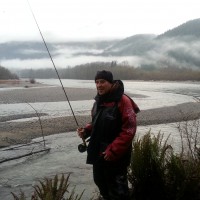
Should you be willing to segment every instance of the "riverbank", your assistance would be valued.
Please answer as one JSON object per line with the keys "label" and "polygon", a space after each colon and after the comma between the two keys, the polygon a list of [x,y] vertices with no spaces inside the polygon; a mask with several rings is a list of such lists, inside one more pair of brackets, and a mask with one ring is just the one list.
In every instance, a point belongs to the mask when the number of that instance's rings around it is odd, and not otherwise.
{"label": "riverbank", "polygon": [[[41,124],[38,119],[33,120],[24,122],[19,122],[5,121],[0,123],[0,147],[10,146],[8,145],[30,142],[32,139],[43,136],[42,135],[43,132],[44,136],[48,135],[57,134],[65,132],[76,131],[77,126],[73,117],[69,116],[67,117],[61,117],[46,119],[41,118]],[[140,112],[137,116],[138,126],[143,125],[143,126],[148,125],[161,124],[177,122],[187,120],[192,120],[200,118],[200,103],[195,102],[193,103],[186,103],[175,106],[159,108],[146,110]],[[91,117],[88,115],[86,116],[76,116],[79,126],[84,126],[86,123],[91,121]],[[41,127],[42,123],[42,129]]]}
{"label": "riverbank", "polygon": [[[0,88],[6,88],[19,87],[23,88],[24,86],[24,88],[35,87],[41,86],[41,83],[36,82],[32,83],[31,82],[30,80],[25,80],[27,81],[23,80],[15,79],[10,79],[8,80],[0,80]],[[44,83],[43,86],[45,86]]]}
{"label": "riverbank", "polygon": [[[29,142],[33,139],[42,136],[42,132],[45,136],[49,135],[62,133],[64,132],[75,131],[77,127],[77,124],[72,116],[62,117],[54,117],[52,116],[47,118],[47,113],[39,113],[41,117],[41,124],[35,113],[31,113],[29,114],[23,114],[4,116],[0,116],[0,147],[5,147],[10,145]],[[51,86],[38,83],[34,84],[25,81],[21,81],[15,85],[17,85],[18,89],[13,89],[16,88],[12,83],[3,85],[0,84],[0,88],[5,88],[5,90],[0,90],[0,104],[9,104],[18,103],[53,102],[66,101],[66,97],[65,97],[61,87],[55,86]],[[182,121],[187,120],[193,120],[200,117],[200,103],[196,102],[191,102],[189,103],[185,103],[174,106],[158,108],[146,110],[142,110],[137,116],[138,126],[143,125],[149,125],[170,123]],[[71,88],[65,87],[66,92],[70,101],[87,100],[93,99],[96,94],[96,89],[76,88]],[[91,117],[88,115],[76,115],[79,126],[84,126],[87,122],[91,121]],[[145,95],[133,94],[128,93],[133,99],[138,98],[145,98]],[[24,121],[10,121],[12,120],[28,118],[32,117],[36,117],[34,120]]]}

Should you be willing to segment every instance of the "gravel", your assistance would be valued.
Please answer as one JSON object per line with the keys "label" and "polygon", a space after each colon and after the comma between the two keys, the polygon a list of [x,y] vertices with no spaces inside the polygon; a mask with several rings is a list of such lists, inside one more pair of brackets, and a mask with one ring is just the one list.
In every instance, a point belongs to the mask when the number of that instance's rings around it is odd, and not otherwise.
{"label": "gravel", "polygon": [[[3,147],[18,143],[28,142],[32,139],[38,137],[42,135],[48,135],[55,134],[72,131],[76,130],[77,126],[73,117],[72,116],[64,117],[60,117],[47,119],[41,116],[45,116],[45,113],[40,113],[42,121],[42,128],[37,117],[35,120],[20,122],[13,122],[9,120],[33,117],[36,116],[32,114],[22,115],[15,115],[3,117],[0,116],[0,147]],[[137,116],[137,120],[138,126],[143,125],[150,125],[157,124],[178,122],[179,121],[192,120],[200,118],[200,102],[192,102],[190,103],[186,103],[174,106],[146,110],[142,110]],[[41,84],[31,85],[25,88],[26,83],[21,83],[18,89],[12,90],[0,90],[0,103],[13,103],[36,102],[49,102],[66,101],[66,97],[62,94],[64,94],[60,87],[51,87],[47,86],[43,87]],[[74,101],[79,100],[88,100],[93,99],[96,93],[96,89],[72,88],[65,88],[69,99]],[[76,116],[79,126],[84,126],[85,122],[86,123],[92,120],[90,116]],[[139,95],[129,94],[132,97],[145,97]]]}

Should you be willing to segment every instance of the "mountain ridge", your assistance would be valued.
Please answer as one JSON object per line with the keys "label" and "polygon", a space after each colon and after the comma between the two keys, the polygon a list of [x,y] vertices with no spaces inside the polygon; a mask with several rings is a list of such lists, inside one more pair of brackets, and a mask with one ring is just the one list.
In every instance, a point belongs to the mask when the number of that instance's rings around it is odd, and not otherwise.
{"label": "mountain ridge", "polygon": [[[200,48],[200,18],[191,20],[184,23],[159,35],[147,34],[139,34],[130,36],[120,40],[89,41],[57,43],[47,43],[49,49],[52,55],[56,57],[61,55],[70,57],[83,56],[99,56],[99,58],[104,57],[116,57],[131,56],[133,59],[134,66],[139,67],[145,66],[166,67],[179,67],[196,69],[200,69],[200,60],[199,56]],[[41,42],[23,42],[14,42],[0,43],[0,60],[18,59],[22,60],[33,59],[43,59],[48,58],[48,54],[43,43]]]}

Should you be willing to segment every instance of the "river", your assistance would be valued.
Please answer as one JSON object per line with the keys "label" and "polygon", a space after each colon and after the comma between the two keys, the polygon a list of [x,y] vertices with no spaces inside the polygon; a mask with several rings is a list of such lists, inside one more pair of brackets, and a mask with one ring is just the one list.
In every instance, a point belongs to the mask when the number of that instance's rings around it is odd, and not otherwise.
{"label": "river", "polygon": [[[16,161],[11,161],[6,163],[0,164],[0,200],[9,200],[13,199],[10,193],[11,191],[17,193],[21,189],[26,192],[26,196],[30,196],[32,190],[32,187],[37,181],[44,177],[52,177],[56,174],[65,173],[71,173],[70,179],[71,187],[76,186],[76,191],[79,193],[86,188],[82,200],[87,200],[96,193],[96,188],[93,183],[91,165],[85,165],[86,153],[79,153],[76,146],[81,142],[74,131],[45,137],[47,146],[51,148],[50,152],[45,154],[36,154],[29,157],[23,158]],[[153,81],[149,82],[143,81],[124,81],[125,91],[135,94],[134,100],[139,106],[143,110],[160,107],[177,105],[177,104],[195,101],[194,97],[200,97],[200,82],[157,82]],[[70,110],[63,112],[63,102],[37,102],[33,104],[36,109],[43,108],[43,112],[56,116],[65,115],[70,115]],[[23,103],[19,104],[0,104],[1,116],[6,116],[13,114],[30,113],[30,109],[28,110],[27,105]],[[139,135],[147,131],[151,128],[157,133],[160,129],[165,134],[175,133],[174,137],[178,137],[175,124],[160,124],[162,125],[147,126],[143,127],[143,126],[138,127],[137,134]],[[78,80],[62,80],[65,87],[86,88],[95,88],[94,81]],[[87,114],[89,112],[93,99],[84,102],[85,107],[82,107],[83,101],[72,101],[71,103],[75,113]],[[54,86],[60,85],[58,80],[52,79],[46,80],[42,79],[36,81]],[[38,138],[33,141],[42,140]],[[0,89],[0,91],[6,89]]]}

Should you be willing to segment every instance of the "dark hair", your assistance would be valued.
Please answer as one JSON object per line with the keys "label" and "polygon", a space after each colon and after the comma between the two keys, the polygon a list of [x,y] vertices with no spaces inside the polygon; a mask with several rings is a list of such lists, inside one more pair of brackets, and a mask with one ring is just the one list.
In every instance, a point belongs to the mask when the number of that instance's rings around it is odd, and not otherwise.
{"label": "dark hair", "polygon": [[113,76],[112,72],[104,70],[100,71],[97,71],[97,73],[95,77],[95,81],[98,79],[103,79],[111,83],[113,83]]}

